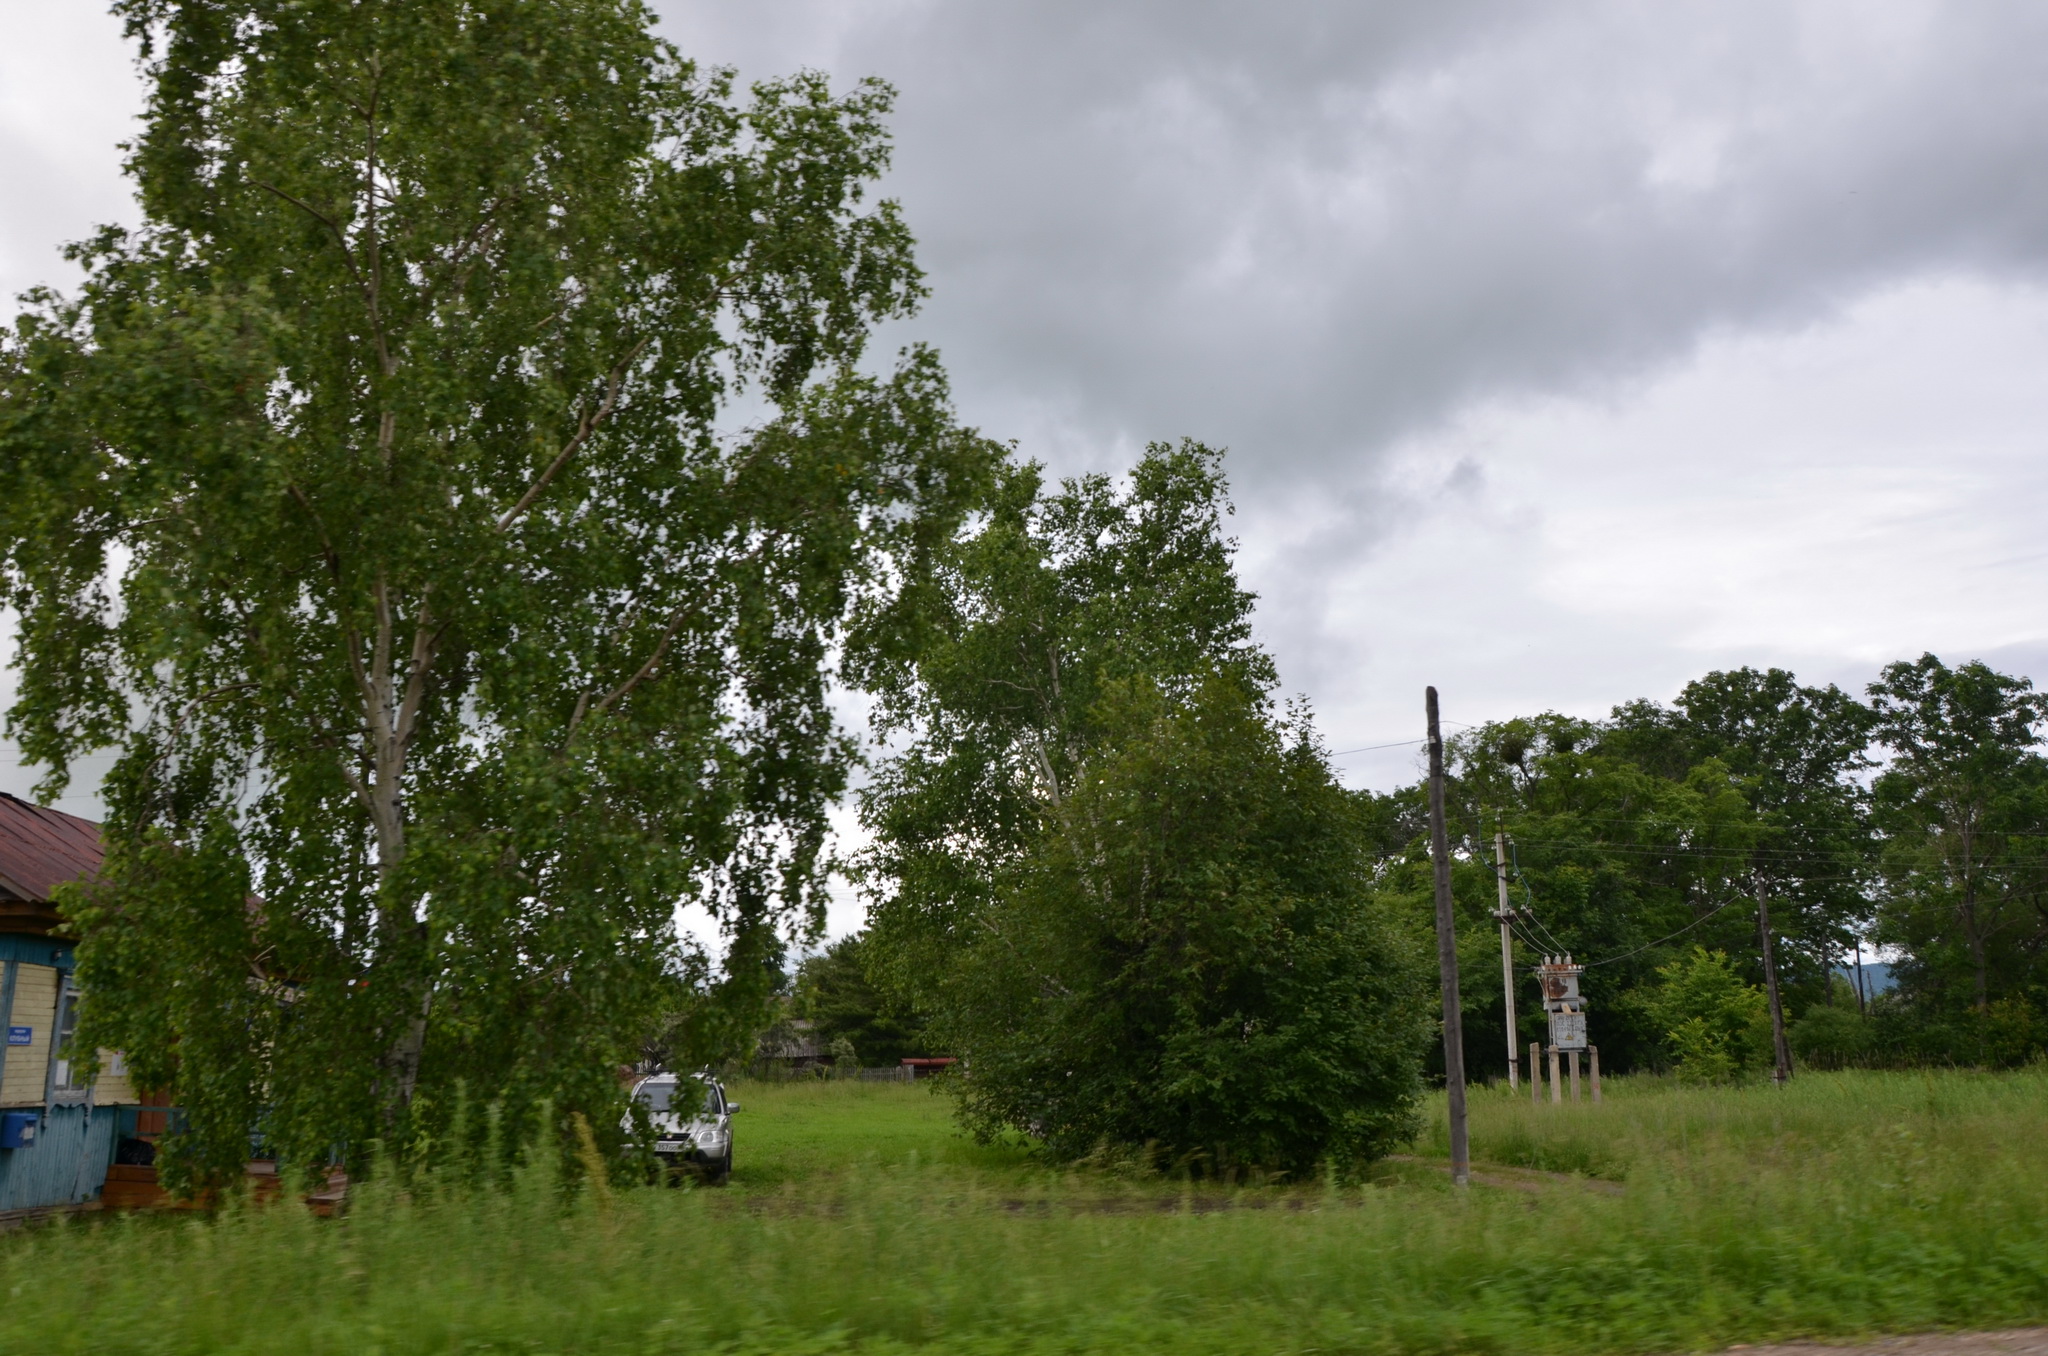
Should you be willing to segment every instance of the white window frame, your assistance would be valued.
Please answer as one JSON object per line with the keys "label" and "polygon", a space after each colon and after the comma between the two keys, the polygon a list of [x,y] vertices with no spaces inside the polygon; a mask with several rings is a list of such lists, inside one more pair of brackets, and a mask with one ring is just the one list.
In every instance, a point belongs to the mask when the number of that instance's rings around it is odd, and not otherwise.
{"label": "white window frame", "polygon": [[49,1065],[45,1101],[53,1105],[70,1105],[85,1101],[89,1091],[89,1084],[74,1081],[79,1063],[68,1051],[75,1035],[80,990],[67,970],[61,973],[58,1004],[54,1015],[49,1050]]}

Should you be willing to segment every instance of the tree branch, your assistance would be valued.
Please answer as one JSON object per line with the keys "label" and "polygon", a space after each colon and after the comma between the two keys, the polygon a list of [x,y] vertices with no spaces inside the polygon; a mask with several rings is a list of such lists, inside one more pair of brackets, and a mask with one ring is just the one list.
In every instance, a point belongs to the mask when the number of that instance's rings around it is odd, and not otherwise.
{"label": "tree branch", "polygon": [[340,248],[348,271],[367,301],[371,299],[371,291],[355,260],[353,252],[341,227],[331,216],[321,212],[305,201],[266,181],[250,180],[256,186],[305,212],[327,228]]}
{"label": "tree branch", "polygon": [[305,508],[313,522],[320,537],[324,553],[331,575],[339,583],[341,570],[338,554],[318,514],[307,495],[296,483],[287,485],[288,492]]}
{"label": "tree branch", "polygon": [[621,700],[652,674],[665,655],[688,613],[690,604],[685,603],[674,612],[655,649],[646,662],[624,683],[596,703],[594,711],[600,715],[617,701]]}
{"label": "tree branch", "polygon": [[578,431],[511,509],[506,512],[497,523],[497,531],[504,532],[521,517],[545,488],[611,413],[621,391],[626,370],[652,340],[648,338],[637,343],[608,375],[606,394],[596,410],[579,421]]}
{"label": "tree branch", "polygon": [[437,653],[440,641],[446,630],[446,624],[429,631],[433,621],[428,605],[429,588],[424,588],[415,615],[413,642],[408,661],[408,676],[396,723],[396,737],[401,747],[408,746],[415,730],[423,702],[426,677]]}
{"label": "tree branch", "polygon": [[652,675],[666,654],[688,614],[690,605],[686,603],[677,608],[670,618],[652,654],[631,677],[593,704],[587,691],[579,695],[566,727],[561,746],[565,750],[574,737],[587,715],[603,713],[630,693]]}

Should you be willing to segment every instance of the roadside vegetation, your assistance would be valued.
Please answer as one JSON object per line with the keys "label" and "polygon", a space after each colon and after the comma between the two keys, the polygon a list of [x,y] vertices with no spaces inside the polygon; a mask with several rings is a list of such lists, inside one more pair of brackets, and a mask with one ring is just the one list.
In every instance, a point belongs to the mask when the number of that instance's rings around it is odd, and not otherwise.
{"label": "roadside vegetation", "polygon": [[1457,1194],[1430,1153],[1430,1133],[1356,1187],[1315,1180],[1248,1187],[1048,1167],[1022,1144],[978,1146],[953,1130],[945,1100],[924,1087],[847,1083],[736,1085],[742,1148],[731,1190],[578,1190],[541,1165],[504,1190],[475,1194],[373,1187],[338,1221],[274,1207],[206,1219],[133,1217],[36,1230],[0,1241],[0,1347],[105,1353],[808,1352],[1680,1351],[1781,1337],[2026,1323],[2048,1318],[2048,1172],[2033,1149],[2048,1102],[2048,1075],[2027,1072],[1818,1074],[1787,1087],[1698,1088],[1659,1078],[1611,1079],[1604,1104],[1536,1108],[1502,1089],[1475,1089],[1471,1110],[1480,1184]]}
{"label": "roadside vegetation", "polygon": [[[1192,437],[1151,443],[1126,472],[1060,479],[955,418],[938,355],[913,346],[884,374],[867,345],[925,295],[909,225],[884,197],[892,90],[805,74],[748,85],[669,46],[636,0],[121,0],[149,98],[128,162],[142,217],[75,248],[81,287],[31,292],[0,341],[0,609],[17,618],[7,730],[60,794],[75,759],[112,752],[101,868],[59,892],[76,950],[82,1065],[104,1049],[181,1113],[149,1152],[165,1186],[188,1195],[231,1184],[254,1146],[291,1170],[371,1175],[377,1143],[415,1146],[409,1170],[491,1148],[457,1112],[481,1088],[523,1124],[548,1107],[564,1153],[583,1129],[620,1163],[628,1069],[742,1067],[774,1023],[835,1064],[939,1055],[973,1062],[960,1122],[991,1147],[1024,1133],[1068,1163],[1114,1156],[1230,1178],[1362,1171],[1410,1134],[1439,1060],[1425,790],[1359,791],[1257,637],[1257,599],[1239,579],[1225,453]],[[2048,701],[2023,679],[1928,655],[1887,665],[1861,696],[1773,669],[1720,671],[1596,721],[1546,712],[1462,729],[1448,750],[1448,850],[1470,1067],[1504,1073],[1508,999],[1496,917],[1505,876],[1521,974],[1542,954],[1574,955],[1607,1072],[1670,1071],[1702,1085],[1809,1068],[2024,1065],[2048,1048]],[[829,874],[857,876],[867,927],[793,976],[789,952],[821,941]],[[1890,994],[1846,984],[1867,946],[1887,956]],[[832,815],[855,787],[860,837],[833,853]],[[833,716],[857,692],[872,718],[867,746]],[[715,949],[677,929],[691,905],[716,924]]]}
{"label": "roadside vegetation", "polygon": [[[2048,1103],[2048,697],[1977,662],[1897,661],[1860,695],[1741,667],[1593,720],[1541,712],[1454,735],[1444,795],[1469,1068],[1504,1074],[1509,1001],[1540,1040],[1526,970],[1543,954],[1575,955],[1609,1081],[1603,1105],[1535,1106],[1495,1085],[1472,1090],[1473,1189],[1447,1184],[1426,789],[1353,790],[1306,702],[1288,700],[1239,576],[1224,452],[1193,439],[1152,443],[1126,473],[1059,480],[954,417],[939,357],[914,346],[884,373],[866,345],[924,296],[908,226],[883,198],[892,90],[807,74],[748,87],[666,45],[635,0],[120,0],[152,93],[130,161],[144,220],[79,247],[83,290],[33,293],[0,343],[0,606],[17,618],[10,734],[60,792],[74,760],[112,750],[103,870],[59,899],[77,943],[81,1068],[104,1049],[178,1112],[144,1153],[173,1192],[232,1191],[253,1148],[309,1180],[351,1179],[342,1219],[286,1208],[83,1220],[0,1239],[0,1350],[127,1352],[1623,1352],[2048,1318],[2048,1169],[2034,1150]],[[633,1071],[750,1067],[766,1030],[786,1063],[959,1059],[971,1082],[743,1084],[731,1189],[651,1190],[625,1115]],[[865,892],[866,928],[810,957],[835,868]],[[854,786],[862,837],[834,857],[831,818]],[[716,922],[717,957],[677,929],[690,904]],[[1850,984],[1878,948],[1894,987]],[[872,743],[836,723],[862,695]]]}

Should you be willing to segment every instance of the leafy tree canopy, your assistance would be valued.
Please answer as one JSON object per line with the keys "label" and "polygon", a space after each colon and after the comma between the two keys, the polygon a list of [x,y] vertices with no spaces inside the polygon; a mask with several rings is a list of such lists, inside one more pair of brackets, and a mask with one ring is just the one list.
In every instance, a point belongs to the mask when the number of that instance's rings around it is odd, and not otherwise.
{"label": "leafy tree canopy", "polygon": [[1874,782],[1875,818],[1884,836],[1882,865],[1887,887],[1879,917],[1879,938],[1904,947],[1914,959],[1912,981],[1934,998],[1966,999],[1982,1015],[1995,999],[2031,987],[2038,999],[2048,987],[2036,970],[2042,945],[2048,941],[2048,763],[2038,751],[2040,726],[2048,716],[2048,701],[2023,678],[2000,674],[1978,661],[1951,668],[1931,654],[1889,665],[1870,689],[1879,741],[1892,758]]}
{"label": "leafy tree canopy", "polygon": [[922,287],[896,206],[867,197],[886,162],[889,90],[871,82],[837,95],[816,75],[760,84],[745,98],[653,37],[649,12],[623,0],[121,0],[150,82],[149,114],[129,159],[145,222],[77,247],[89,281],[75,298],[38,293],[0,351],[0,580],[20,620],[15,736],[60,787],[79,753],[113,745],[106,879],[76,898],[89,1044],[121,1047],[144,1083],[175,1086],[191,1121],[168,1165],[191,1180],[238,1167],[255,1122],[288,1158],[357,1157],[373,1135],[429,1140],[457,1092],[617,1120],[612,1071],[704,976],[671,924],[682,900],[708,905],[728,934],[728,978],[693,1031],[705,1054],[750,1026],[768,984],[775,926],[814,915],[825,814],[852,756],[824,700],[836,658],[880,663],[901,651],[928,556],[949,541],[998,452],[953,424],[936,360],[913,351],[886,377],[856,367],[873,324],[911,309]]}
{"label": "leafy tree canopy", "polygon": [[[1607,724],[1547,714],[1482,726],[1452,741],[1451,813],[1463,860],[1453,870],[1461,936],[1461,973],[1473,976],[1465,997],[1469,1033],[1499,1031],[1506,1017],[1502,1009],[1493,831],[1504,831],[1510,847],[1511,902],[1524,913],[1515,923],[1517,963],[1526,977],[1516,1000],[1531,1039],[1543,1039],[1542,1014],[1528,969],[1544,954],[1568,953],[1591,966],[1583,982],[1596,1041],[1612,1069],[1660,1062],[1663,1032],[1624,997],[1654,980],[1654,970],[1684,947],[1702,940],[1739,945],[1755,931],[1741,870],[1759,829],[1738,777],[1719,758],[1645,760],[1622,718]],[[1418,822],[1382,869],[1382,888],[1416,899],[1427,893],[1427,850]],[[1492,1045],[1468,1035],[1468,1055]],[[1420,790],[1401,794],[1419,804]]]}
{"label": "leafy tree canopy", "polygon": [[793,1007],[796,1014],[811,1021],[820,1042],[847,1041],[859,1063],[871,1066],[894,1065],[904,1057],[928,1054],[923,1021],[877,988],[868,977],[863,934],[843,937],[803,962],[798,973]]}
{"label": "leafy tree canopy", "polygon": [[1221,521],[1227,512],[1218,452],[1192,442],[1152,445],[1121,492],[1102,476],[1067,481],[1048,493],[1037,466],[1007,467],[984,520],[940,556],[935,571],[936,621],[915,660],[875,666],[878,728],[905,743],[862,794],[862,818],[874,839],[865,867],[879,894],[872,914],[875,970],[888,986],[911,1000],[944,969],[954,949],[978,939],[999,871],[1034,845],[1106,737],[1100,699],[1112,686],[1141,676],[1175,696],[1208,681],[1231,681],[1260,694],[1275,682],[1271,662],[1249,639],[1253,599],[1237,583]]}
{"label": "leafy tree canopy", "polygon": [[[1757,902],[1766,901],[1786,999],[1794,1016],[1844,1004],[1854,1012],[1815,1018],[1801,1038],[1822,1062],[1949,1060],[2011,1063],[2048,1003],[2048,975],[2038,965],[2048,928],[2048,769],[2035,735],[2048,708],[2027,682],[1976,663],[1951,668],[1932,655],[1888,666],[1863,704],[1834,686],[1806,687],[1782,669],[1717,671],[1686,685],[1672,704],[1631,701],[1600,722],[1551,714],[1490,724],[1453,741],[1453,836],[1463,838],[1453,870],[1470,1030],[1497,1030],[1502,1021],[1491,829],[1507,833],[1519,962],[1566,950],[1587,963],[1595,1033],[1611,1066],[1666,1062],[1678,1055],[1652,1013],[1664,968],[1699,946],[1726,956],[1746,984],[1762,979]],[[1427,888],[1420,786],[1373,799],[1382,890],[1414,899]],[[1902,988],[1864,1028],[1855,991],[1828,978],[1859,943],[1895,946]]]}
{"label": "leafy tree canopy", "polygon": [[1421,948],[1371,897],[1355,800],[1336,785],[1303,717],[1277,726],[1240,682],[1219,678],[1176,701],[1145,679],[1116,685],[1101,696],[1093,717],[1107,738],[1029,849],[1002,866],[974,939],[944,977],[937,1006],[937,1031],[971,1058],[971,1076],[956,1085],[967,1125],[986,1137],[1017,1128],[1037,1134],[1057,1157],[1080,1157],[1101,1146],[1148,1145],[1161,1161],[1223,1171],[1253,1167],[1305,1176],[1322,1163],[1355,1168],[1413,1134],[1422,1047],[1431,1035]]}
{"label": "leafy tree canopy", "polygon": [[1191,443],[1152,446],[1123,487],[1096,476],[1047,489],[1031,466],[1010,471],[988,515],[941,562],[946,613],[928,649],[884,676],[881,720],[902,742],[861,801],[875,843],[866,862],[873,903],[867,949],[890,986],[930,1016],[935,1045],[969,1060],[972,1075],[956,1084],[967,1124],[982,1135],[1025,1129],[1060,1157],[1149,1143],[1169,1160],[1304,1172],[1324,1158],[1353,1163],[1383,1151],[1408,1127],[1427,1022],[1418,947],[1371,902],[1360,803],[1336,786],[1302,716],[1283,729],[1270,710],[1271,662],[1250,640],[1251,597],[1236,582],[1218,454]]}
{"label": "leafy tree canopy", "polygon": [[1696,946],[1657,970],[1659,983],[1643,992],[1640,1001],[1654,1023],[1663,1031],[1668,1054],[1680,1078],[1696,1082],[1724,1082],[1766,1066],[1771,1061],[1771,1035],[1764,993],[1743,980],[1726,954]]}

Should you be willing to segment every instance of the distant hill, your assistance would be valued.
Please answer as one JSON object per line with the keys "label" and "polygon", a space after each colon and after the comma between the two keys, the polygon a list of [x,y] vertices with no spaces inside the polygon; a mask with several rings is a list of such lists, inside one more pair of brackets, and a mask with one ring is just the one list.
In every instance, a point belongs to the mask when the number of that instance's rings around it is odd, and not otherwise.
{"label": "distant hill", "polygon": [[[1865,961],[1861,967],[1863,990],[1870,997],[1897,988],[1897,980],[1890,965],[1882,962]],[[1835,967],[1835,972],[1849,981],[1852,986],[1857,982],[1855,965]]]}

